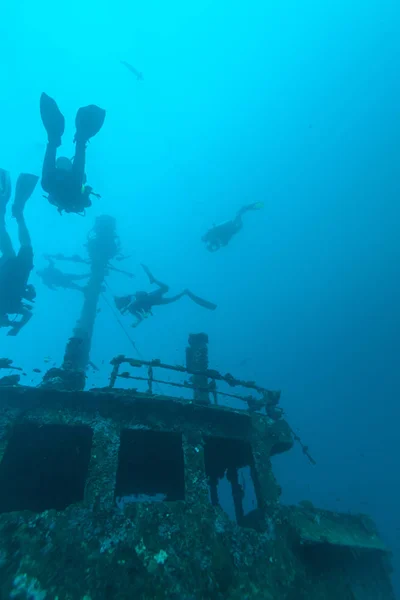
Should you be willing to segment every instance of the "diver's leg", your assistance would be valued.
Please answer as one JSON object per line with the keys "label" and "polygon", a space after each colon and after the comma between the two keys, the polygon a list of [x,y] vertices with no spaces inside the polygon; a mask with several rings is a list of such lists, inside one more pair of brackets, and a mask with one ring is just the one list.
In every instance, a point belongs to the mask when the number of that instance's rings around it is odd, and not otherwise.
{"label": "diver's leg", "polygon": [[253,211],[262,209],[264,205],[264,203],[259,201],[257,201],[244,206],[237,212],[237,217],[239,217],[239,218],[244,214],[249,211]]}
{"label": "diver's leg", "polygon": [[21,214],[16,218],[18,227],[18,233],[19,241],[21,248],[32,249],[31,237],[30,236],[23,214]]}
{"label": "diver's leg", "polygon": [[9,235],[6,228],[5,218],[5,214],[0,213],[0,252],[2,256],[2,260],[14,257],[15,253],[10,236]]}
{"label": "diver's leg", "polygon": [[175,296],[167,298],[162,298],[158,304],[168,304],[174,302],[178,300],[185,295],[186,295],[194,302],[200,306],[209,310],[214,310],[218,307],[215,304],[203,299],[196,295],[191,292],[191,291],[187,289]]}
{"label": "diver's leg", "polygon": [[12,208],[12,213],[15,219],[23,218],[23,213],[26,203],[31,196],[37,184],[39,177],[32,174],[22,173],[18,178],[16,185],[15,195],[14,202]]}
{"label": "diver's leg", "polygon": [[40,111],[43,124],[47,132],[48,137],[48,141],[42,169],[42,189],[48,193],[51,193],[56,173],[56,158],[57,148],[61,145],[61,141],[65,126],[65,120],[55,101],[43,92],[40,99]]}
{"label": "diver's leg", "polygon": [[255,202],[244,206],[240,209],[238,211],[236,214],[236,218],[241,218],[246,212],[259,209],[261,205],[259,202]]}
{"label": "diver's leg", "polygon": [[13,215],[17,222],[20,247],[25,250],[26,255],[32,253],[32,245],[30,235],[24,217],[24,208],[26,202],[32,193],[38,180],[38,177],[33,175],[21,174],[17,182],[15,198],[13,209]]}
{"label": "diver's leg", "polygon": [[162,305],[164,305],[176,302],[177,301],[183,297],[185,295],[187,295],[187,291],[185,290],[182,292],[174,296],[166,298],[164,297],[160,297],[159,302],[158,300],[157,304]]}
{"label": "diver's leg", "polygon": [[15,252],[12,243],[11,239],[7,231],[5,219],[5,211],[0,210],[0,250],[2,262],[6,259],[11,258],[15,256]]}
{"label": "diver's leg", "polygon": [[5,209],[11,197],[11,181],[9,172],[4,169],[0,169],[0,203],[1,209],[5,211]]}
{"label": "diver's leg", "polygon": [[86,150],[86,143],[80,140],[76,140],[76,148],[75,155],[73,160],[72,173],[76,182],[76,184],[80,189],[85,182],[85,172]]}
{"label": "diver's leg", "polygon": [[7,231],[5,218],[7,205],[11,197],[11,182],[9,172],[3,169],[0,169],[0,250],[2,257],[6,259],[15,256],[15,254],[10,237]]}
{"label": "diver's leg", "polygon": [[236,218],[238,218],[240,219],[242,215],[246,213],[250,209],[248,205],[246,205],[239,209],[236,214]]}
{"label": "diver's leg", "polygon": [[[18,260],[19,266],[26,275],[28,277],[34,266],[33,261],[34,257],[32,244],[30,234],[25,221],[23,210],[23,204],[15,206],[14,216],[17,222],[18,230],[18,236],[20,245],[20,249],[18,253]],[[21,327],[28,321],[23,320]],[[31,316],[30,312],[26,320],[29,320]]]}
{"label": "diver's leg", "polygon": [[235,228],[235,233],[242,229],[243,225],[243,221],[241,215],[238,214],[234,220],[233,219],[233,223]]}
{"label": "diver's leg", "polygon": [[56,175],[56,163],[57,145],[50,141],[47,145],[42,170],[42,176],[41,183],[42,187],[45,192],[50,193],[53,191],[53,183],[55,179]]}
{"label": "diver's leg", "polygon": [[148,277],[151,284],[153,284],[157,285],[160,289],[161,296],[169,291],[169,286],[161,282],[154,277],[146,265],[142,264],[141,265]]}

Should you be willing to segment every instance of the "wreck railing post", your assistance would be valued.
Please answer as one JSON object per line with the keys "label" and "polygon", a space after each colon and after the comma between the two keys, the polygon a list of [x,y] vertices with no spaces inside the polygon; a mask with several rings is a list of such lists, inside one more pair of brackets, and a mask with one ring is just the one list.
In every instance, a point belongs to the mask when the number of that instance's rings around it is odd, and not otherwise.
{"label": "wreck railing post", "polygon": [[191,379],[194,389],[193,398],[196,403],[203,404],[210,404],[208,389],[208,378],[205,374],[208,369],[208,336],[203,333],[198,334],[189,334],[188,345],[186,349],[186,367],[188,371],[194,373],[191,377]]}

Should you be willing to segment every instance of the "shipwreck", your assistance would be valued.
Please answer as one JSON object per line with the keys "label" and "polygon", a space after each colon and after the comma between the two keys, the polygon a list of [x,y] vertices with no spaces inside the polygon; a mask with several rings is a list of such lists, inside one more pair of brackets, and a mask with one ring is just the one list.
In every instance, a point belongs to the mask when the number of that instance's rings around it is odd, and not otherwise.
{"label": "shipwreck", "polygon": [[[63,365],[49,370],[36,388],[20,385],[18,371],[0,379],[0,600],[12,598],[19,600],[315,600],[394,600],[390,579],[390,554],[368,515],[349,515],[320,510],[307,501],[295,507],[280,504],[280,488],[271,469],[271,457],[291,450],[294,443],[300,443],[306,459],[314,464],[314,457],[290,427],[280,407],[280,393],[214,370],[208,364],[208,336],[202,333],[190,335],[182,365],[119,356],[111,360],[109,385],[85,391],[85,373],[90,361],[90,348],[98,298],[117,246],[113,220],[107,217],[98,222],[88,242],[91,271],[81,316],[67,345]],[[11,360],[1,359],[0,368],[13,368]],[[241,408],[228,408],[226,400],[239,403]]]}

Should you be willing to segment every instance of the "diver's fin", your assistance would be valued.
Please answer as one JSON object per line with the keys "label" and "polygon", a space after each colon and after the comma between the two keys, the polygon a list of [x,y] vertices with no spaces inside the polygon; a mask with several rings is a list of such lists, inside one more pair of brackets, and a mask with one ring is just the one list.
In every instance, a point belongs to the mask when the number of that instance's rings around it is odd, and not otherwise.
{"label": "diver's fin", "polygon": [[11,197],[12,190],[11,187],[11,181],[9,172],[3,169],[0,169],[0,209],[5,210],[7,204]]}
{"label": "diver's fin", "polygon": [[40,99],[40,108],[41,118],[48,135],[48,139],[50,143],[55,143],[57,147],[61,145],[61,139],[65,129],[65,120],[54,99],[53,99],[43,92]]}
{"label": "diver's fin", "polygon": [[90,105],[85,107],[81,107],[77,112],[75,122],[76,127],[75,142],[82,142],[86,143],[89,139],[95,136],[99,132],[103,125],[105,119],[106,111],[95,105]]}
{"label": "diver's fin", "polygon": [[16,185],[15,196],[14,202],[12,208],[12,213],[15,218],[22,214],[26,201],[30,198],[34,190],[39,179],[39,177],[35,175],[22,173],[18,178]]}
{"label": "diver's fin", "polygon": [[186,295],[193,301],[200,306],[209,310],[215,310],[217,307],[217,305],[201,298],[192,293],[190,290],[185,290]]}
{"label": "diver's fin", "polygon": [[248,211],[255,210],[259,210],[263,208],[265,203],[261,202],[255,202],[250,204],[249,204],[242,207],[237,213],[237,217],[241,217],[242,215]]}
{"label": "diver's fin", "polygon": [[249,206],[249,210],[259,210],[263,208],[264,208],[264,202],[259,201],[261,202],[256,202]]}
{"label": "diver's fin", "polygon": [[247,211],[255,210],[259,210],[263,208],[264,206],[264,202],[255,202],[253,203],[252,203],[243,207],[242,210],[243,213]]}

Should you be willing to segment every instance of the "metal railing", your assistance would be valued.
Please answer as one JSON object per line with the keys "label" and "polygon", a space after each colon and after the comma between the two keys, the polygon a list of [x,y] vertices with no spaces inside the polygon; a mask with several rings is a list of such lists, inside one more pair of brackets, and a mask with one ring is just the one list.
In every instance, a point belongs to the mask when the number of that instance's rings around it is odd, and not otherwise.
{"label": "metal railing", "polygon": [[[114,389],[118,378],[147,382],[147,394],[155,396],[160,394],[154,394],[153,389],[154,384],[160,384],[192,390],[193,392],[200,391],[212,396],[214,405],[219,405],[218,397],[232,398],[246,403],[249,412],[261,411],[265,409],[267,416],[274,420],[278,420],[284,416],[284,410],[278,406],[280,399],[281,392],[268,390],[252,381],[246,381],[238,379],[228,373],[224,375],[216,370],[210,369],[203,371],[193,371],[182,365],[170,365],[158,359],[148,361],[141,359],[134,359],[119,355],[110,361],[113,367],[110,377],[109,388]],[[181,383],[155,378],[153,373],[156,368],[172,371],[191,376],[200,376],[209,383],[206,388],[195,385],[190,381],[185,381]],[[258,397],[251,395],[244,396],[239,394],[224,392],[217,389],[217,381],[227,383],[231,388],[240,387],[245,388],[257,393]],[[308,446],[304,444],[297,433],[288,425],[294,440],[300,445],[303,453],[313,465],[317,464],[310,454]],[[147,377],[132,375],[127,371],[120,373],[120,369],[123,363],[133,368],[140,368],[147,367]]]}
{"label": "metal railing", "polygon": [[[128,379],[147,382],[147,393],[153,395],[154,384],[160,384],[202,392],[211,395],[213,399],[213,404],[218,405],[220,396],[241,401],[247,404],[249,411],[256,411],[264,409],[271,418],[277,419],[281,417],[283,412],[278,406],[280,398],[280,391],[272,391],[262,387],[251,381],[244,381],[236,378],[229,373],[224,375],[216,370],[208,369],[203,372],[189,370],[186,366],[166,364],[157,359],[149,361],[129,358],[121,355],[114,358],[111,362],[113,367],[109,383],[109,388],[114,388],[118,378]],[[156,378],[154,374],[154,369],[162,369],[192,376],[201,376],[209,383],[202,387],[195,385],[190,381],[177,382]],[[227,383],[231,388],[240,387],[251,390],[257,394],[241,395],[237,393],[220,391],[217,387],[217,381]],[[121,373],[120,369],[123,364],[136,368],[147,367],[147,377],[133,375],[126,371]]]}

